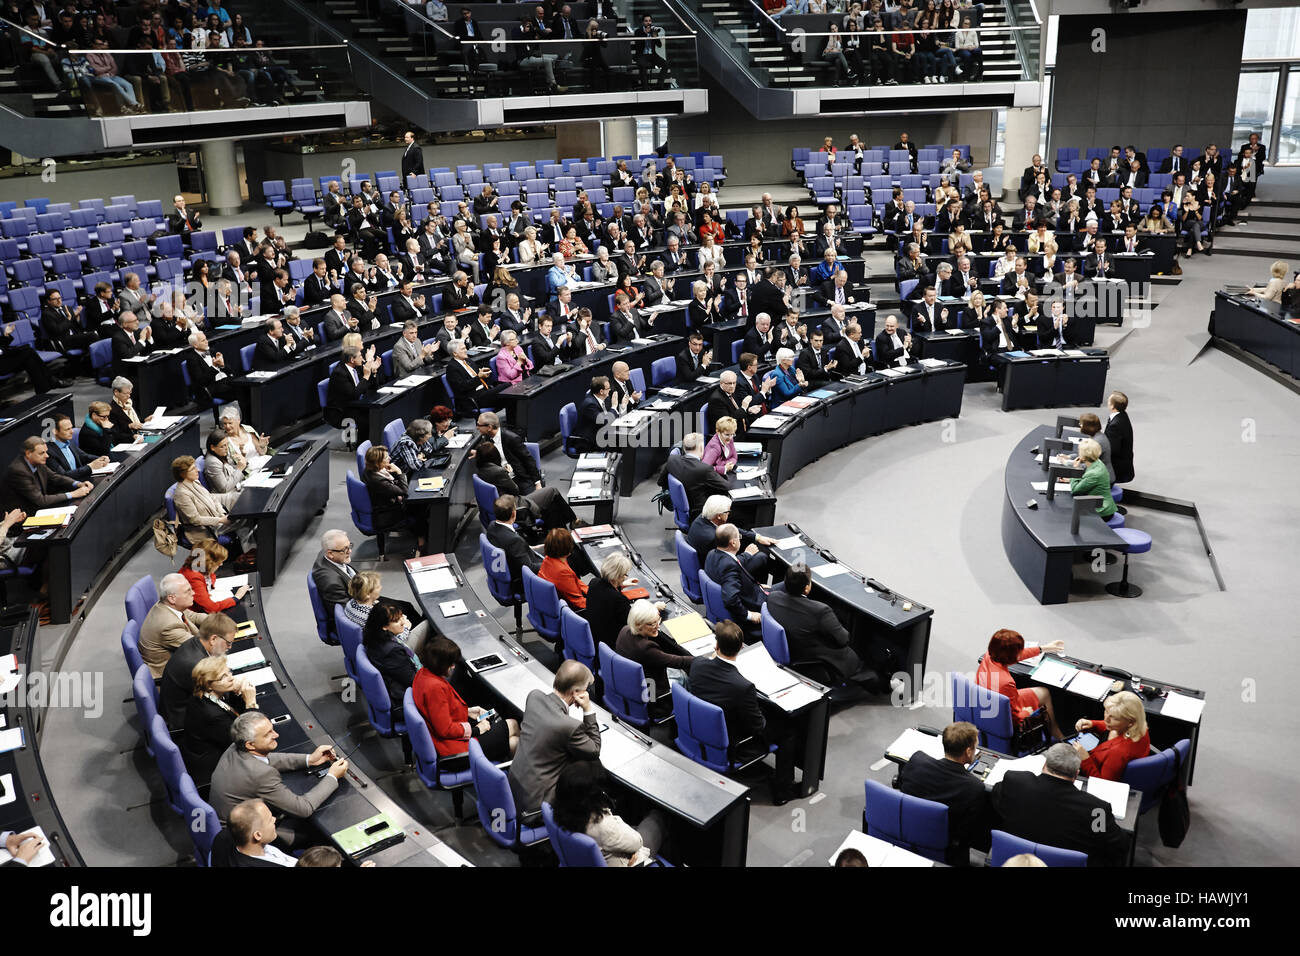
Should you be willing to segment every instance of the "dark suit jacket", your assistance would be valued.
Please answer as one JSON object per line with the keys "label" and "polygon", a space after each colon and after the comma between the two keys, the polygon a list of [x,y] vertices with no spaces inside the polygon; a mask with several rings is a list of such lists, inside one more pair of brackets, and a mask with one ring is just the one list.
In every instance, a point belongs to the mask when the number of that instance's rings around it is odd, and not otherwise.
{"label": "dark suit jacket", "polygon": [[516,433],[503,427],[500,431],[501,441],[507,463],[511,466],[516,479],[523,479],[540,485],[542,478],[536,462],[527,448],[524,439]]}
{"label": "dark suit jacket", "polygon": [[159,319],[151,324],[155,346],[161,349],[168,349],[187,346],[190,333],[187,327],[183,329],[178,327],[174,321],[166,321]]}
{"label": "dark suit jacket", "polygon": [[717,420],[728,415],[736,420],[738,428],[737,435],[742,437],[751,422],[761,415],[761,403],[757,398],[752,400],[748,412],[741,407],[738,390],[729,396],[722,392],[720,387],[715,387],[708,400],[705,413],[707,434],[715,433]]}
{"label": "dark suit jacket", "polygon": [[1072,783],[1046,774],[1035,774],[1025,771],[1011,771],[991,790],[991,804],[998,821],[998,828],[1032,842],[1088,853],[1088,866],[1120,866],[1125,862],[1130,837],[1117,824],[1108,803],[1095,796],[1075,789]]}
{"label": "dark suit jacket", "polygon": [[87,333],[78,322],[70,318],[61,310],[47,307],[42,309],[40,322],[42,331],[55,350],[66,353],[67,349],[78,347],[76,343],[83,340]]}
{"label": "dark suit jacket", "polygon": [[[991,354],[999,350],[999,344],[1000,338],[996,326],[990,318],[980,324],[980,336],[981,350],[986,354]],[[1008,350],[1015,350],[1021,347],[1020,335],[1015,329],[1012,315],[1008,314],[1004,321],[1004,327],[1008,343]]]}
{"label": "dark suit jacket", "polygon": [[[835,301],[836,291],[834,277],[819,284],[815,299],[823,305],[828,306]],[[854,288],[851,282],[846,282],[844,288],[845,305],[849,304],[851,299],[861,298],[861,294]]]}
{"label": "dark suit jacket", "polygon": [[764,279],[763,281],[750,285],[748,293],[750,315],[755,317],[762,312],[768,314],[772,321],[774,327],[782,320],[786,311],[782,292],[771,281]]}
{"label": "dark suit jacket", "polygon": [[[701,567],[703,567],[710,552],[715,549],[716,535],[716,526],[701,514],[696,516],[693,520],[686,535],[688,543],[694,548],[699,557]],[[744,548],[755,541],[755,535],[751,530],[739,528],[741,537],[742,557]]]}
{"label": "dark suit jacket", "polygon": [[598,432],[601,426],[612,417],[608,405],[601,402],[588,391],[579,406],[576,425],[572,436],[574,446],[580,450],[588,451],[597,449]]}
{"label": "dark suit jacket", "polygon": [[[819,353],[815,353],[811,345],[800,350],[796,362],[796,368],[803,371],[805,379],[810,386],[827,383],[832,377],[832,372],[828,372],[825,368],[826,363],[832,359],[824,347]],[[819,367],[817,360],[820,353],[821,363]]]}
{"label": "dark suit jacket", "polygon": [[603,578],[597,577],[591,583],[587,593],[586,616],[595,642],[613,646],[621,629],[626,625],[632,602],[620,591],[616,589]]}
{"label": "dark suit jacket", "polygon": [[651,701],[660,698],[671,692],[667,671],[669,667],[688,671],[696,660],[689,651],[679,645],[665,630],[661,629],[655,638],[635,634],[626,624],[620,631],[615,643],[615,649],[618,654],[641,665]]}
{"label": "dark suit jacket", "polygon": [[39,509],[64,506],[68,503],[64,492],[75,490],[77,482],[71,478],[53,471],[46,465],[38,465],[33,473],[21,452],[8,467],[0,484],[0,510],[6,512],[18,508],[32,516]]}
{"label": "dark suit jacket", "polygon": [[386,530],[397,528],[405,523],[406,512],[404,505],[408,485],[405,474],[392,476],[392,480],[379,477],[379,473],[366,470],[362,476],[370,500],[373,522],[376,528]]}
{"label": "dark suit jacket", "polygon": [[661,486],[667,488],[667,476],[671,475],[683,484],[688,497],[691,517],[698,515],[708,497],[714,494],[729,494],[729,486],[725,478],[718,474],[713,468],[694,456],[683,454],[670,454],[661,476]]}
{"label": "dark suit jacket", "polygon": [[418,668],[413,662],[404,645],[395,639],[386,639],[382,643],[364,645],[368,658],[382,676],[390,698],[390,710],[393,715],[400,715],[402,711],[403,699],[406,689],[411,687]]}
{"label": "dark suit jacket", "polygon": [[[882,366],[892,365],[902,354],[904,349],[894,347],[890,335],[883,329],[875,339],[875,352],[876,362]],[[906,332],[901,328],[897,331],[900,343],[906,340]]]}
{"label": "dark suit jacket", "polygon": [[843,375],[857,374],[859,363],[864,363],[864,370],[870,370],[873,365],[868,345],[864,340],[860,339],[857,344],[861,355],[861,360],[855,357],[852,349],[851,340],[846,337],[841,339],[835,347],[833,357],[837,363],[837,371]]}
{"label": "dark suit jacket", "polygon": [[715,657],[700,659],[692,665],[690,677],[690,689],[692,694],[719,707],[724,711],[729,741],[733,749],[748,738],[761,738],[766,724],[758,699],[756,688],[740,672],[732,662]]}
{"label": "dark suit jacket", "polygon": [[828,605],[801,595],[791,595],[782,588],[773,590],[767,595],[768,612],[785,629],[791,659],[797,661],[816,660],[831,668],[842,678],[850,676],[857,668],[858,662],[850,647],[849,634]]}
{"label": "dark suit jacket", "polygon": [[481,391],[486,391],[486,387],[481,379],[467,371],[459,362],[453,361],[448,363],[446,372],[453,397],[458,400],[465,399],[472,401],[475,393]]}
{"label": "dark suit jacket", "polygon": [[345,573],[328,560],[323,551],[316,556],[311,573],[325,612],[326,619],[333,628],[333,610],[335,605],[342,604],[346,605],[349,599],[348,583],[350,579]]}
{"label": "dark suit jacket", "polygon": [[705,570],[709,577],[721,587],[723,603],[732,619],[744,629],[753,630],[754,626],[747,618],[748,612],[758,612],[767,598],[752,574],[743,567],[739,554],[736,558],[715,548],[708,555],[705,562]]}
{"label": "dark suit jacket", "polygon": [[1119,484],[1130,482],[1134,479],[1133,442],[1133,433],[1129,417],[1126,411],[1117,413],[1105,426],[1104,433],[1111,445],[1111,462],[1115,471],[1115,481]]}
{"label": "dark suit jacket", "polygon": [[[271,337],[269,333],[264,333],[258,338],[254,351],[252,363],[253,370],[257,371],[262,370],[269,371],[277,368],[290,360],[290,354],[285,348],[286,338],[275,339]],[[197,384],[197,379],[193,378],[196,370],[191,363],[191,372],[192,380]],[[199,360],[198,364],[207,366]]]}
{"label": "dark suit jacket", "polygon": [[[174,209],[168,217],[168,223],[169,233],[178,234],[188,231],[197,231],[202,229],[202,224],[197,214],[193,210],[186,208],[184,217]],[[188,230],[184,227],[188,226]]]}
{"label": "dark suit jacket", "polygon": [[610,332],[611,344],[616,345],[630,344],[634,338],[642,338],[654,333],[649,323],[639,310],[631,309],[627,314],[616,310],[610,314]]}
{"label": "dark suit jacket", "polygon": [[89,464],[95,456],[88,455],[78,447],[74,441],[68,444],[76,462],[76,467],[70,467],[61,449],[51,441],[47,445],[48,453],[47,466],[51,471],[77,481],[82,481],[90,479],[91,475]]}
{"label": "dark suit jacket", "polygon": [[969,866],[969,848],[987,849],[990,839],[992,812],[988,791],[980,780],[965,770],[961,764],[945,759],[936,759],[919,751],[900,769],[898,789],[905,794],[942,803],[949,808],[949,838],[952,846],[948,861],[951,865]]}
{"label": "dark suit jacket", "polygon": [[406,178],[410,175],[422,175],[425,171],[422,150],[418,144],[413,143],[404,150],[401,162],[402,185],[406,186]]}
{"label": "dark suit jacket", "polygon": [[164,717],[169,728],[174,731],[184,730],[188,701],[192,696],[192,670],[197,663],[209,656],[197,634],[174,650],[165,667],[159,686],[159,711]]}
{"label": "dark suit jacket", "polygon": [[190,695],[182,699],[183,708],[179,725],[185,729],[178,741],[186,767],[198,786],[206,784],[210,779],[222,755],[230,746],[231,727],[237,715],[245,710],[242,696],[231,693],[224,696],[224,702],[236,712],[232,713],[209,700]]}
{"label": "dark suit jacket", "polygon": [[777,342],[774,330],[770,327],[767,336],[761,336],[755,326],[751,327],[746,334],[742,346],[742,351],[752,353],[759,358],[760,363],[774,360],[776,351],[779,346]]}
{"label": "dark suit jacket", "polygon": [[146,355],[151,350],[147,344],[142,344],[133,336],[120,327],[114,327],[111,332],[112,348],[115,369],[119,368],[121,363],[126,359]]}
{"label": "dark suit jacket", "polygon": [[513,583],[517,588],[522,589],[522,567],[527,566],[535,573],[540,571],[542,558],[530,548],[518,533],[494,520],[488,527],[485,533],[491,543],[505,552]]}
{"label": "dark suit jacket", "polygon": [[357,383],[354,385],[349,366],[340,361],[329,377],[326,399],[325,420],[335,427],[340,427],[348,404],[356,401],[363,395],[376,391],[379,386],[379,376],[378,371],[365,379],[357,369]]}
{"label": "dark suit jacket", "polygon": [[707,368],[703,361],[707,347],[703,348],[697,357],[691,354],[689,346],[675,356],[676,370],[674,384],[687,384],[695,382],[700,376],[706,374]]}

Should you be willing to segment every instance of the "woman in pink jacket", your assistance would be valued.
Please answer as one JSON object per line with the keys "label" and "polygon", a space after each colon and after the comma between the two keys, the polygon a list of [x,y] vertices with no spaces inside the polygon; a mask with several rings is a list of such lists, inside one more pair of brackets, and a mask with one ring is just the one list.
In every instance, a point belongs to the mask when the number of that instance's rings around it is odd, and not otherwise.
{"label": "woman in pink jacket", "polygon": [[501,332],[501,347],[495,359],[498,379],[502,383],[514,384],[520,381],[533,370],[533,364],[519,344],[517,333],[509,330]]}
{"label": "woman in pink jacket", "polygon": [[713,468],[719,475],[726,476],[736,467],[738,456],[734,441],[737,428],[737,421],[729,416],[723,416],[716,421],[715,434],[707,442],[702,458],[703,462]]}

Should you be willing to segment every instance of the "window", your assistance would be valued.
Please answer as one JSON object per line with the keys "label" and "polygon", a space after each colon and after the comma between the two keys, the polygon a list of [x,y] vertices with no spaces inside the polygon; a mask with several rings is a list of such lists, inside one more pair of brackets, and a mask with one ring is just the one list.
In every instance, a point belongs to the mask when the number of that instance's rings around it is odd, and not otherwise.
{"label": "window", "polygon": [[668,119],[663,117],[648,119],[637,119],[636,124],[636,139],[638,156],[653,153],[658,146],[663,144],[668,139]]}
{"label": "window", "polygon": [[1243,60],[1288,58],[1300,56],[1300,9],[1292,8],[1254,9],[1248,11],[1243,53]]}
{"label": "window", "polygon": [[1251,132],[1259,132],[1267,145],[1271,134],[1279,77],[1278,70],[1246,73],[1241,74],[1231,142],[1233,153],[1246,140]]}
{"label": "window", "polygon": [[1002,166],[1004,162],[1005,152],[1006,110],[1000,109],[993,112],[994,127],[993,132],[994,154],[989,166]]}
{"label": "window", "polygon": [[1300,164],[1300,70],[1292,70],[1289,74],[1280,127],[1278,129],[1276,143],[1271,145],[1269,159],[1278,163]]}

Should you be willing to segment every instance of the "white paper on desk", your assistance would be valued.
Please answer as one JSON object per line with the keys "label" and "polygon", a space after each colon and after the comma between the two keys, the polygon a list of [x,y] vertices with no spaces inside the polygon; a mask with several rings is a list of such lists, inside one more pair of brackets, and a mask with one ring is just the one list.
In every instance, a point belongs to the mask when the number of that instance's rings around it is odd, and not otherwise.
{"label": "white paper on desk", "polygon": [[214,587],[209,589],[209,599],[214,603],[220,603],[225,601],[234,599],[233,591],[225,588],[220,588]]}
{"label": "white paper on desk", "polygon": [[[1069,484],[1069,479],[1058,479],[1056,493],[1061,494],[1070,495]],[[1040,494],[1046,494],[1048,486],[1048,481],[1031,482],[1031,486],[1032,490]]]}
{"label": "white paper on desk", "polygon": [[104,475],[111,474],[120,468],[121,462],[112,461],[99,468],[92,469],[92,475]]}
{"label": "white paper on desk", "polygon": [[468,613],[468,609],[464,600],[460,599],[440,603],[439,608],[441,613],[444,618],[448,618],[463,615]]}
{"label": "white paper on desk", "polygon": [[716,376],[701,376],[697,378],[697,382],[707,384],[716,384],[721,380]]}
{"label": "white paper on desk", "polygon": [[1067,686],[1072,693],[1098,700],[1102,699],[1109,693],[1114,680],[1104,675],[1090,671],[1079,670]]}
{"label": "white paper on desk", "polygon": [[786,551],[793,550],[804,547],[804,542],[800,535],[792,535],[784,538],[777,539],[774,547],[779,550]]}
{"label": "white paper on desk", "polygon": [[241,651],[227,654],[226,659],[227,666],[232,672],[257,664],[265,662],[264,654],[260,648],[255,647]]}
{"label": "white paper on desk", "polygon": [[914,728],[907,728],[890,745],[885,748],[885,755],[909,760],[916,752],[922,752],[936,759],[943,759],[944,755],[942,740],[940,736],[924,733]]}
{"label": "white paper on desk", "polygon": [[706,656],[713,653],[716,647],[716,638],[712,635],[704,635],[686,643],[681,646],[688,650],[693,656],[698,657]]}
{"label": "white paper on desk", "polygon": [[757,442],[742,442],[736,441],[734,446],[739,456],[760,456],[763,452],[763,447],[761,443]]}
{"label": "white paper on desk", "polygon": [[0,728],[6,727],[7,719],[4,714],[0,714]]}
{"label": "white paper on desk", "polygon": [[1199,724],[1204,706],[1205,700],[1190,697],[1170,690],[1162,705],[1160,715]]}
{"label": "white paper on desk", "polygon": [[795,685],[771,695],[769,699],[788,713],[792,713],[809,704],[821,700],[822,694],[803,682],[797,682]]}
{"label": "white paper on desk", "polygon": [[573,501],[596,497],[600,491],[587,484],[573,483],[570,488],[567,496],[570,501]]}
{"label": "white paper on desk", "polygon": [[764,414],[754,421],[751,427],[756,428],[780,428],[786,419],[781,416],[770,414]]}
{"label": "white paper on desk", "polygon": [[949,335],[963,335],[967,334],[967,330],[959,329],[946,329],[945,332]]}
{"label": "white paper on desk", "polygon": [[405,387],[410,387],[426,383],[433,380],[433,376],[429,375],[416,374],[412,374],[396,381],[394,384]]}
{"label": "white paper on desk", "polygon": [[36,510],[34,517],[55,516],[70,516],[76,513],[77,505],[64,505],[43,509]]}
{"label": "white paper on desk", "polygon": [[254,687],[275,682],[276,678],[271,666],[268,666],[246,674],[240,675]]}
{"label": "white paper on desk", "polygon": [[244,484],[244,488],[273,488],[284,480],[284,476],[275,476],[267,472],[259,472],[249,477]]}
{"label": "white paper on desk", "polygon": [[133,363],[138,363],[146,361],[147,356],[135,356],[122,359],[122,361]]}
{"label": "white paper on desk", "polygon": [[827,578],[846,573],[850,570],[841,563],[828,563],[830,564],[820,565],[811,568],[812,572],[822,578]]}
{"label": "white paper on desk", "polygon": [[422,570],[414,573],[411,576],[416,588],[418,594],[435,593],[453,589],[457,586],[456,578],[450,568],[443,567]]}
{"label": "white paper on desk", "polygon": [[1057,659],[1044,657],[1043,662],[1031,673],[1035,680],[1048,685],[1063,688],[1072,680],[1077,672],[1076,668]]}
{"label": "white paper on desk", "polygon": [[1088,354],[1078,349],[1066,349],[1062,351],[1064,355],[1076,357],[1085,357]]}
{"label": "white paper on desk", "polygon": [[1095,777],[1078,778],[1073,782],[1076,788],[1091,794],[1110,804],[1114,817],[1118,820],[1122,820],[1126,812],[1130,787],[1127,783]]}
{"label": "white paper on desk", "polygon": [[[43,867],[53,864],[55,860],[47,838],[42,828],[37,826],[21,832],[25,834],[30,833],[40,838],[45,844],[28,865],[30,867]],[[0,866],[14,858],[4,846],[0,844]]]}
{"label": "white paper on desk", "polygon": [[796,678],[776,665],[762,644],[755,644],[737,657],[736,666],[743,676],[753,684],[759,693],[769,697],[799,682]]}
{"label": "white paper on desk", "polygon": [[679,397],[683,396],[688,392],[684,389],[675,387],[664,387],[659,390],[660,394],[667,395],[673,397]]}
{"label": "white paper on desk", "polygon": [[254,380],[266,380],[276,376],[276,372],[269,370],[259,370],[257,371],[252,371],[245,374],[245,377]]}
{"label": "white paper on desk", "polygon": [[[604,477],[604,470],[598,471],[575,471],[571,478],[571,482],[578,483],[598,484],[602,482]],[[580,466],[585,463],[580,463]]]}
{"label": "white paper on desk", "polygon": [[146,449],[146,442],[137,442],[133,443],[127,443],[115,445],[111,449],[112,452],[118,453],[137,452]]}
{"label": "white paper on desk", "polygon": [[0,753],[5,753],[9,751],[21,748],[24,744],[23,728],[19,727],[13,727],[0,732]]}
{"label": "white paper on desk", "polygon": [[175,425],[181,421],[181,416],[161,416],[155,415],[148,421],[142,423],[143,430],[150,431],[163,431]]}
{"label": "white paper on desk", "polygon": [[618,537],[614,536],[610,536],[596,541],[593,546],[599,549],[604,548],[621,547],[621,543]]}
{"label": "white paper on desk", "polygon": [[641,338],[634,338],[632,341],[633,344],[638,346],[643,345],[654,344],[654,340]]}
{"label": "white paper on desk", "polygon": [[157,419],[166,417],[166,405],[162,406],[157,406],[150,415],[150,417],[156,420]]}
{"label": "white paper on desk", "polygon": [[17,797],[11,774],[0,775],[0,806],[4,806],[15,801]]}
{"label": "white paper on desk", "polygon": [[404,394],[407,389],[393,385],[389,386],[383,386],[377,390],[381,394]]}
{"label": "white paper on desk", "polygon": [[862,853],[871,868],[890,867],[934,867],[934,862],[920,855],[858,831],[852,831],[827,862],[832,866],[842,851],[851,847]]}
{"label": "white paper on desk", "polygon": [[1035,668],[1043,661],[1043,655],[1041,651],[1040,653],[1030,658],[1028,658],[1020,662],[1024,665],[1031,668]]}
{"label": "white paper on desk", "polygon": [[760,478],[767,473],[765,466],[757,465],[759,466],[745,466],[736,468],[734,473],[737,479],[742,481]]}
{"label": "white paper on desk", "polygon": [[1044,348],[1040,349],[1030,350],[1029,354],[1037,357],[1060,356],[1065,354],[1062,350],[1054,348]]}
{"label": "white paper on desk", "polygon": [[904,370],[897,368],[885,368],[878,370],[880,374],[889,378],[898,377],[905,374]]}
{"label": "white paper on desk", "polygon": [[741,486],[733,488],[729,491],[729,495],[733,500],[737,500],[763,496],[764,492],[762,488],[755,486]]}
{"label": "white paper on desk", "polygon": [[985,779],[985,784],[990,787],[1001,781],[1007,772],[1014,771],[1028,771],[1036,774],[1041,772],[1045,762],[1045,755],[1039,754],[1022,757],[1017,759],[1005,758],[999,759]]}
{"label": "white paper on desk", "polygon": [[948,364],[943,360],[932,358],[924,358],[920,360],[920,364],[927,367],[944,367]]}
{"label": "white paper on desk", "polygon": [[14,672],[6,672],[0,679],[0,696],[6,695],[16,687],[17,687],[21,680],[20,674]]}
{"label": "white paper on desk", "polygon": [[458,434],[447,437],[448,447],[456,449],[465,447],[475,436],[468,434]]}
{"label": "white paper on desk", "polygon": [[585,453],[580,456],[578,466],[579,468],[590,465],[598,465],[602,466],[606,464],[608,460],[608,454]]}
{"label": "white paper on desk", "polygon": [[0,657],[0,673],[4,673],[17,670],[18,666],[16,654],[11,654]]}
{"label": "white paper on desk", "polygon": [[247,459],[247,464],[249,472],[256,472],[262,470],[270,461],[272,456],[268,455],[260,455],[251,457]]}

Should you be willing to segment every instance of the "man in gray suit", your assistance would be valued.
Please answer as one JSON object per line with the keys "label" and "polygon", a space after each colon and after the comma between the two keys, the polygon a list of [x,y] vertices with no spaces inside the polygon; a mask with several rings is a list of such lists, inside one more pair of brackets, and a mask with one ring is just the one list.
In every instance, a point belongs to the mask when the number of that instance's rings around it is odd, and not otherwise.
{"label": "man in gray suit", "polygon": [[[537,811],[543,802],[552,800],[559,777],[570,759],[599,759],[601,744],[599,724],[588,691],[593,679],[591,671],[579,661],[567,660],[557,670],[553,683],[554,693],[548,694],[535,690],[529,694],[522,722],[521,737],[508,776],[518,812]],[[582,711],[582,720],[572,716],[570,708],[576,706]]]}
{"label": "man in gray suit", "polygon": [[350,565],[352,545],[346,531],[331,528],[321,535],[321,552],[315,560],[311,574],[319,595],[327,621],[333,622],[335,605],[348,603],[349,597],[349,582],[356,572]]}
{"label": "man in gray suit", "polygon": [[392,355],[394,378],[398,379],[423,371],[425,366],[432,364],[439,357],[440,345],[436,340],[427,345],[422,344],[419,335],[419,327],[416,321],[409,320],[404,323],[402,335],[393,346]]}
{"label": "man in gray suit", "polygon": [[[276,754],[278,736],[269,717],[257,711],[248,711],[236,718],[231,728],[232,745],[221,757],[212,776],[209,801],[223,823],[227,823],[234,808],[245,800],[261,799],[278,814],[301,818],[309,818],[338,787],[339,781],[347,771],[347,760],[339,759],[330,745],[321,745],[309,754]],[[282,782],[282,770],[303,770],[333,761],[317,784],[304,794],[297,794]],[[282,841],[292,847],[309,845],[307,836],[281,826],[279,832]]]}

